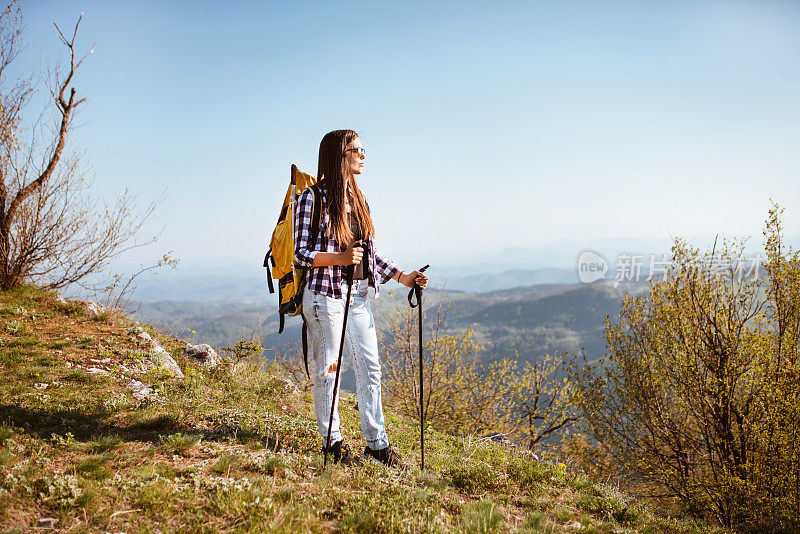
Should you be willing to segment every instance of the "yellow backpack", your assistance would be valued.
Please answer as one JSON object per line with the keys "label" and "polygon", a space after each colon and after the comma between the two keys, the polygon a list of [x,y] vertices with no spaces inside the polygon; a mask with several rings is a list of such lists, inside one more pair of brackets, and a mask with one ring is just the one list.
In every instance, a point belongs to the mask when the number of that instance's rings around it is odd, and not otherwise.
{"label": "yellow backpack", "polygon": [[[294,236],[295,210],[299,196],[306,188],[311,188],[316,199],[320,195],[316,177],[300,171],[296,166],[291,165],[291,179],[276,226],[273,232],[269,249],[264,259],[263,265],[267,270],[267,280],[270,293],[275,293],[272,278],[278,280],[279,310],[280,322],[279,333],[283,332],[286,315],[291,316],[302,315],[302,305],[303,291],[306,284],[306,268],[296,264],[294,255],[295,247]],[[321,212],[320,203],[315,201],[313,207],[311,230],[311,235],[315,237],[319,229]],[[307,326],[303,318],[302,337],[305,368],[308,375],[307,354],[308,350],[307,333]]]}

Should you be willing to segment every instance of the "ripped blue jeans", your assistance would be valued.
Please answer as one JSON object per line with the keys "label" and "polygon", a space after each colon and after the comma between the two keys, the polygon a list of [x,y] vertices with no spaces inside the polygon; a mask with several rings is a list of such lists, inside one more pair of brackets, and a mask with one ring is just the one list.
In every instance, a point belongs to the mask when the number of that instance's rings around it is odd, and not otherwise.
{"label": "ripped blue jeans", "polygon": [[[389,444],[385,430],[381,391],[381,371],[375,325],[368,292],[368,280],[354,281],[347,321],[343,358],[350,358],[354,367],[356,382],[356,391],[362,431],[370,448],[374,450],[385,449]],[[325,446],[328,431],[339,347],[341,339],[344,314],[345,298],[337,299],[305,289],[303,297],[303,314],[308,325],[309,341],[313,357],[314,403],[318,428]],[[334,414],[330,441],[334,443],[343,439],[340,432],[337,395],[337,406]],[[347,282],[342,282],[342,294],[347,295]]]}

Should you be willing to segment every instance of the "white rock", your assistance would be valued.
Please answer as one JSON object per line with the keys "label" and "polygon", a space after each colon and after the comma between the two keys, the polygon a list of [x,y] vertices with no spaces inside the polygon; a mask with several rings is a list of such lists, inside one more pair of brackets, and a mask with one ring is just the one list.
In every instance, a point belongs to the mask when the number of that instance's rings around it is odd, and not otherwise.
{"label": "white rock", "polygon": [[220,358],[214,349],[209,344],[199,344],[197,345],[191,345],[184,350],[183,355],[190,360],[209,368],[215,368],[220,362]]}
{"label": "white rock", "polygon": [[151,350],[149,357],[153,363],[160,367],[163,367],[172,372],[175,377],[183,377],[184,375],[177,363],[168,352],[158,345],[157,347]]}
{"label": "white rock", "polygon": [[132,380],[128,382],[126,387],[131,391],[134,398],[138,400],[143,400],[156,395],[156,392],[152,388],[137,380]]}
{"label": "white rock", "polygon": [[138,338],[151,343],[155,343],[155,342],[149,334],[149,333],[142,331],[137,336]]}
{"label": "white rock", "polygon": [[105,308],[98,303],[94,302],[87,302],[85,305],[85,312],[92,316],[96,316],[104,312]]}
{"label": "white rock", "polygon": [[39,390],[43,390],[47,388],[48,386],[48,384],[44,383],[35,383],[34,385],[35,389]]}
{"label": "white rock", "polygon": [[86,372],[90,374],[103,376],[107,376],[110,374],[107,370],[100,368],[96,367],[86,368]]}
{"label": "white rock", "polygon": [[175,377],[183,377],[184,375],[182,371],[171,355],[146,332],[141,332],[137,337],[145,341],[150,342],[151,346],[150,353],[148,357],[156,366],[163,367],[172,372]]}
{"label": "white rock", "polygon": [[55,298],[56,302],[60,304],[64,305],[68,304],[68,302],[61,294],[57,294]]}

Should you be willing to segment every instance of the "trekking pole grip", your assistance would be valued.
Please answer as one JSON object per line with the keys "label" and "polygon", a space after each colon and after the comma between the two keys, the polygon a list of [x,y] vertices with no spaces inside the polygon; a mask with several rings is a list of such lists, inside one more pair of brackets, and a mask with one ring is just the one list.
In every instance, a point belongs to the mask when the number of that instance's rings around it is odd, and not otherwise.
{"label": "trekking pole grip", "polygon": [[[422,289],[415,280],[414,287],[411,288],[408,295],[408,301],[412,309],[418,306],[421,301]],[[431,266],[427,264],[419,270],[420,273],[424,272],[424,271]],[[414,302],[414,298],[416,298],[416,303]]]}

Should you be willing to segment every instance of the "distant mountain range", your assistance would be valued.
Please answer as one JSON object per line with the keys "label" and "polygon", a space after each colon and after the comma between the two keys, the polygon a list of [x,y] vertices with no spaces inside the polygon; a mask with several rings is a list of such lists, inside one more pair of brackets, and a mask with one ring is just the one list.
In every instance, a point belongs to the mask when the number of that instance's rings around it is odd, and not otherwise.
{"label": "distant mountain range", "polygon": [[[647,290],[647,284],[621,284],[615,281],[604,280],[591,284],[540,284],[524,287],[484,292],[429,289],[425,293],[426,310],[430,314],[433,305],[443,297],[450,302],[444,331],[452,333],[472,328],[476,340],[485,347],[484,358],[490,360],[505,357],[516,358],[519,362],[534,361],[546,353],[580,352],[582,346],[590,360],[598,358],[604,351],[602,334],[605,318],[616,319],[624,293],[637,294]],[[179,301],[144,302],[135,314],[139,318],[156,324],[187,341],[208,343],[220,347],[246,337],[259,336],[267,350],[264,357],[271,358],[280,350],[300,351],[300,318],[287,318],[284,333],[279,335],[276,307],[245,303],[207,303]],[[405,291],[382,292],[382,297],[373,302],[379,329],[383,327],[384,319],[394,306],[404,306]],[[353,387],[353,378],[345,363],[344,387]]]}
{"label": "distant mountain range", "polygon": [[431,283],[436,287],[445,287],[449,289],[471,292],[485,292],[542,284],[550,284],[573,283],[578,281],[575,269],[549,268],[539,268],[537,269],[513,269],[495,273],[487,273],[460,275],[450,275],[440,282],[435,280]]}
{"label": "distant mountain range", "polygon": [[[575,241],[555,243],[546,247],[512,247],[492,255],[475,256],[474,261],[456,264],[430,263],[431,286],[426,292],[426,303],[433,303],[443,292],[451,303],[445,327],[453,333],[470,327],[486,349],[484,358],[516,357],[519,361],[533,361],[545,353],[578,352],[583,348],[591,361],[604,353],[603,328],[607,316],[613,321],[618,315],[623,293],[638,294],[648,290],[646,263],[638,281],[617,282],[613,276],[617,255],[624,252],[631,254],[669,253],[670,240],[603,239],[585,243]],[[277,298],[267,293],[264,269],[255,261],[251,264],[227,266],[181,265],[176,271],[166,271],[140,281],[132,311],[141,319],[155,323],[180,337],[221,347],[245,337],[257,336],[263,339],[269,357],[282,347],[298,351],[301,321],[297,318],[287,318],[285,332],[278,336]],[[608,261],[609,271],[603,278],[591,284],[578,283],[577,257],[581,250],[596,251]],[[384,290],[375,303],[377,314],[395,304]],[[714,236],[699,236],[689,241],[702,250],[710,249]],[[405,266],[423,264],[408,258],[395,258]],[[796,250],[800,239],[794,236],[786,241]],[[402,288],[390,282],[385,288],[397,288],[398,298],[402,298]],[[753,250],[758,250],[759,242],[751,242]],[[346,374],[344,384],[353,384]]]}

